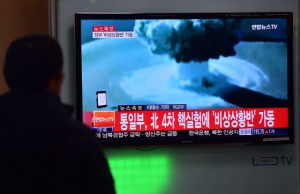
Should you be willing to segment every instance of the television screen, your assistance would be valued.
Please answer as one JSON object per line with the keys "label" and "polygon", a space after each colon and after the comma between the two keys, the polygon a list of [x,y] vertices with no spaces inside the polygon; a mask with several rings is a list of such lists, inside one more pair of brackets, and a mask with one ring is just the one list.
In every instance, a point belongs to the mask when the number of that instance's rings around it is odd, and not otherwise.
{"label": "television screen", "polygon": [[282,13],[75,13],[76,61],[77,118],[90,127],[104,146],[147,146],[211,143],[248,143],[252,144],[275,143],[293,143],[294,120],[293,83],[293,30],[292,13]]}

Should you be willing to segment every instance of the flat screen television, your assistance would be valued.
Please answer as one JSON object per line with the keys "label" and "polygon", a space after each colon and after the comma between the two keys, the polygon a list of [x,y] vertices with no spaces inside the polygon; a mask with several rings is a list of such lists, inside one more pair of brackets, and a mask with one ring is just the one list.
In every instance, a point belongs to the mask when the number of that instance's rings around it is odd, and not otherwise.
{"label": "flat screen television", "polygon": [[166,145],[232,143],[252,144],[293,143],[294,125],[293,76],[293,14],[288,12],[280,13],[75,13],[77,118],[91,128],[104,146],[155,146]]}

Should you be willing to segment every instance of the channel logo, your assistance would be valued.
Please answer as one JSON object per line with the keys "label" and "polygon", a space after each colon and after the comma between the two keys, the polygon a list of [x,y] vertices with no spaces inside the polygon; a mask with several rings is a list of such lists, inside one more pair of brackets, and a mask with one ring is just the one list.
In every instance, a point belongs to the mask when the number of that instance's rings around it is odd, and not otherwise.
{"label": "channel logo", "polygon": [[92,123],[93,127],[114,127],[115,125],[115,112],[113,111],[95,111],[93,112]]}

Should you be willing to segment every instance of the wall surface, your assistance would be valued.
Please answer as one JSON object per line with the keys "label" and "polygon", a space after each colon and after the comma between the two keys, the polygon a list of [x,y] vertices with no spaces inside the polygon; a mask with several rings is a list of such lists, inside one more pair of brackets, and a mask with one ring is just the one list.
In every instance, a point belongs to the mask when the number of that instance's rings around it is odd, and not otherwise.
{"label": "wall surface", "polygon": [[8,90],[8,88],[4,80],[2,70],[3,66],[3,62],[6,50],[9,45],[11,41],[18,37],[26,34],[37,33],[48,34],[48,1],[46,0],[0,0],[0,27],[1,25],[0,37],[0,94]]}
{"label": "wall surface", "polygon": [[[296,143],[292,145],[260,146],[241,146],[223,145],[211,146],[212,145],[194,147],[160,148],[147,150],[135,149],[125,149],[107,150],[107,154],[118,184],[127,178],[128,182],[119,188],[119,194],[125,193],[162,194],[214,194],[218,193],[227,194],[280,194],[284,193],[291,194],[299,193],[299,151],[298,130],[296,130]],[[57,5],[58,9],[57,33],[65,53],[67,78],[62,97],[65,102],[75,105],[75,71],[74,40],[73,33],[74,23],[73,16],[76,11],[135,12],[219,12],[250,11],[292,11],[295,15],[295,43],[298,38],[298,0],[254,0],[250,1],[236,0],[187,0],[183,1],[175,0],[148,1],[144,0],[112,0],[108,1],[102,0],[59,0]],[[2,74],[2,67],[5,50],[12,40],[19,36],[31,33],[48,33],[48,0],[0,0],[0,22],[1,26],[0,37],[0,94],[8,90]],[[278,165],[258,165],[256,164],[265,164],[266,159],[271,164],[276,161]],[[297,67],[299,58],[295,57],[295,67]],[[297,57],[298,49],[295,44],[295,52]],[[296,118],[300,118],[297,113]]]}
{"label": "wall surface", "polygon": [[[167,194],[246,194],[299,194],[299,156],[298,125],[296,125],[295,144],[289,145],[261,145],[257,146],[251,145],[212,145],[189,147],[166,147],[147,150],[139,149],[122,149],[106,150],[118,187],[118,193]],[[290,11],[294,13],[294,37],[296,44],[298,40],[298,0],[254,0],[250,1],[240,0],[187,0],[183,1],[177,0],[155,0],[151,1],[141,0],[112,0],[108,1],[102,0],[58,0],[57,5],[57,23],[56,27],[58,38],[62,45],[65,53],[65,70],[67,78],[62,96],[63,101],[75,105],[75,63],[74,40],[74,12],[81,12],[233,12]],[[295,74],[298,74],[298,47],[295,43]],[[298,100],[298,84],[295,85],[295,96]],[[295,117],[300,118],[296,107]],[[294,83],[298,83],[297,78]]]}

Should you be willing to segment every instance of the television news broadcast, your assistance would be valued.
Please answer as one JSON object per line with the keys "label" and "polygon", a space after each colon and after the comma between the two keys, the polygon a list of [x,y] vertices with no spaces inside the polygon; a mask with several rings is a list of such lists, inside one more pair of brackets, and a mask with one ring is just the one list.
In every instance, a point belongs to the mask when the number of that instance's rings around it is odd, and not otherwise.
{"label": "television news broadcast", "polygon": [[134,13],[130,14],[88,13],[75,13],[76,57],[77,117],[94,131],[104,146],[172,145],[206,143],[248,143],[252,144],[277,143],[293,143],[294,124],[293,75],[293,34],[292,13],[188,13],[158,14]]}

